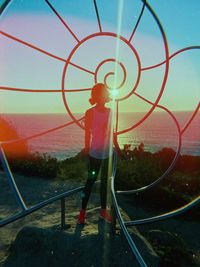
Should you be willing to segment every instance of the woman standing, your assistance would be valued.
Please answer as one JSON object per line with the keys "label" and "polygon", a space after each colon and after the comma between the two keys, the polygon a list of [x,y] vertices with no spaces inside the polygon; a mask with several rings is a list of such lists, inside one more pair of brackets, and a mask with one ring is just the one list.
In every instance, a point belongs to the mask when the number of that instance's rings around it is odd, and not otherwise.
{"label": "woman standing", "polygon": [[107,186],[109,166],[109,160],[112,155],[111,130],[111,110],[104,105],[110,101],[109,92],[106,86],[101,83],[97,83],[92,89],[91,93],[91,97],[89,100],[90,104],[94,106],[87,110],[85,114],[85,152],[88,157],[89,161],[88,168],[88,178],[85,185],[82,195],[82,207],[78,219],[78,224],[84,224],[86,219],[86,209],[93,185],[96,180],[98,175],[101,169],[101,185],[100,192],[101,204],[100,217],[104,219],[108,222],[112,222],[112,219],[106,208],[107,206]]}

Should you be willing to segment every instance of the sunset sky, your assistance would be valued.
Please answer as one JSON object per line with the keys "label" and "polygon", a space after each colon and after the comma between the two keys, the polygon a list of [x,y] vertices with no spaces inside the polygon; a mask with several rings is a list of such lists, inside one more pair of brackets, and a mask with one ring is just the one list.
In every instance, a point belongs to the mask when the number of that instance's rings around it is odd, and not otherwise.
{"label": "sunset sky", "polygon": [[[32,1],[28,0],[13,0],[0,17],[0,25],[1,31],[42,49],[61,58],[66,60],[73,48],[78,43],[76,38],[80,41],[87,36],[99,31],[93,0],[50,0],[51,3],[73,32],[74,36],[71,34],[52,11],[45,1],[39,0]],[[0,86],[24,89],[61,90],[61,83],[65,62],[48,56],[11,39],[2,34],[0,38]],[[180,54],[170,60],[168,80],[162,97],[159,103],[173,111],[194,110],[200,99],[200,49],[193,49]],[[160,1],[154,0],[148,0],[149,3],[156,13],[165,31],[168,42],[170,55],[184,47],[200,45],[199,23],[200,11],[200,0],[164,0]],[[127,44],[110,36],[98,36],[87,41],[76,50],[70,61],[94,73],[98,65],[105,59],[116,59],[124,65],[127,73],[127,78],[122,88],[118,90],[117,98],[123,97],[130,93],[138,77],[138,63],[135,55]],[[41,93],[19,92],[0,90],[0,113],[66,113],[61,92],[51,93]],[[142,8],[142,0],[97,0],[101,24],[103,32],[117,33],[129,40]],[[146,7],[138,27],[132,39],[131,43],[139,57],[142,68],[161,63],[165,58],[165,53],[163,40],[157,24]],[[165,72],[165,65],[150,70],[142,71],[136,93],[149,100],[154,102],[158,96]],[[65,75],[65,89],[78,89],[91,88],[94,84],[94,75],[69,65]],[[73,113],[83,113],[89,106],[89,91],[66,93],[65,97]],[[138,98],[135,94],[120,103],[120,111],[125,112],[138,111],[146,112],[151,106]],[[118,75],[117,84],[123,80],[123,73],[119,64],[109,62],[101,66],[97,74],[98,81],[102,82],[106,73],[116,71]],[[110,85],[114,82],[112,78],[107,78]],[[0,0],[0,5],[5,1]]]}

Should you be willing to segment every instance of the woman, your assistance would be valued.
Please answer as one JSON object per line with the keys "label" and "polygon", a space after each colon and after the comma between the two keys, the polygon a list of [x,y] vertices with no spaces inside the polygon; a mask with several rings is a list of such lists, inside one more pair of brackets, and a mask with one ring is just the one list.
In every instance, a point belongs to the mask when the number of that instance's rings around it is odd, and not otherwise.
{"label": "woman", "polygon": [[104,219],[108,222],[112,221],[110,214],[106,211],[107,201],[107,186],[109,163],[109,159],[112,155],[111,132],[111,110],[104,105],[110,101],[109,92],[106,86],[101,83],[97,83],[92,89],[91,93],[91,97],[89,100],[90,104],[94,106],[87,110],[85,114],[85,152],[88,156],[89,161],[88,168],[88,178],[84,189],[82,195],[82,208],[79,215],[78,220],[78,224],[84,224],[86,219],[86,209],[93,185],[96,180],[100,170],[101,170],[101,187],[100,191],[101,203],[100,217]]}

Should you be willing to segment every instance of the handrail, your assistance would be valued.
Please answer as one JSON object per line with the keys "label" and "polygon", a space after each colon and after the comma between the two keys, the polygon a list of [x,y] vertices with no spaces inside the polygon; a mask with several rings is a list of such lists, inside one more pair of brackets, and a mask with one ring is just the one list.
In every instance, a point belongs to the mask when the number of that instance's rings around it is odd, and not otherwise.
{"label": "handrail", "polygon": [[58,200],[61,199],[71,196],[71,195],[81,191],[83,188],[83,186],[81,186],[58,195],[50,198],[39,203],[29,208],[28,209],[19,191],[12,173],[10,169],[2,146],[0,142],[0,160],[2,163],[3,168],[5,172],[10,186],[12,190],[21,209],[22,210],[18,213],[12,216],[7,218],[0,221],[0,227],[2,227],[28,215]]}
{"label": "handrail", "polygon": [[0,221],[0,227],[2,227],[17,220],[26,216],[54,202],[60,199],[62,199],[70,196],[81,191],[83,188],[83,186],[81,186],[74,189],[68,190],[70,191],[65,192],[53,197],[49,198],[49,199],[39,203],[17,214],[16,215]]}

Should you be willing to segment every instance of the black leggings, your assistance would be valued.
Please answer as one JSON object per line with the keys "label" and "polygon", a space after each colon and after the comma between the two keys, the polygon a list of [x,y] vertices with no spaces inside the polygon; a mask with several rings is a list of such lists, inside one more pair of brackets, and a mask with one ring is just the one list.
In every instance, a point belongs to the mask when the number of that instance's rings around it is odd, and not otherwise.
{"label": "black leggings", "polygon": [[97,159],[90,156],[89,155],[88,170],[88,178],[86,182],[85,186],[83,190],[82,201],[82,209],[86,209],[87,205],[91,192],[93,185],[96,180],[100,170],[101,168],[101,186],[100,190],[101,204],[101,208],[104,209],[106,208],[107,196],[107,186],[108,174],[108,170],[109,158],[103,159]]}

